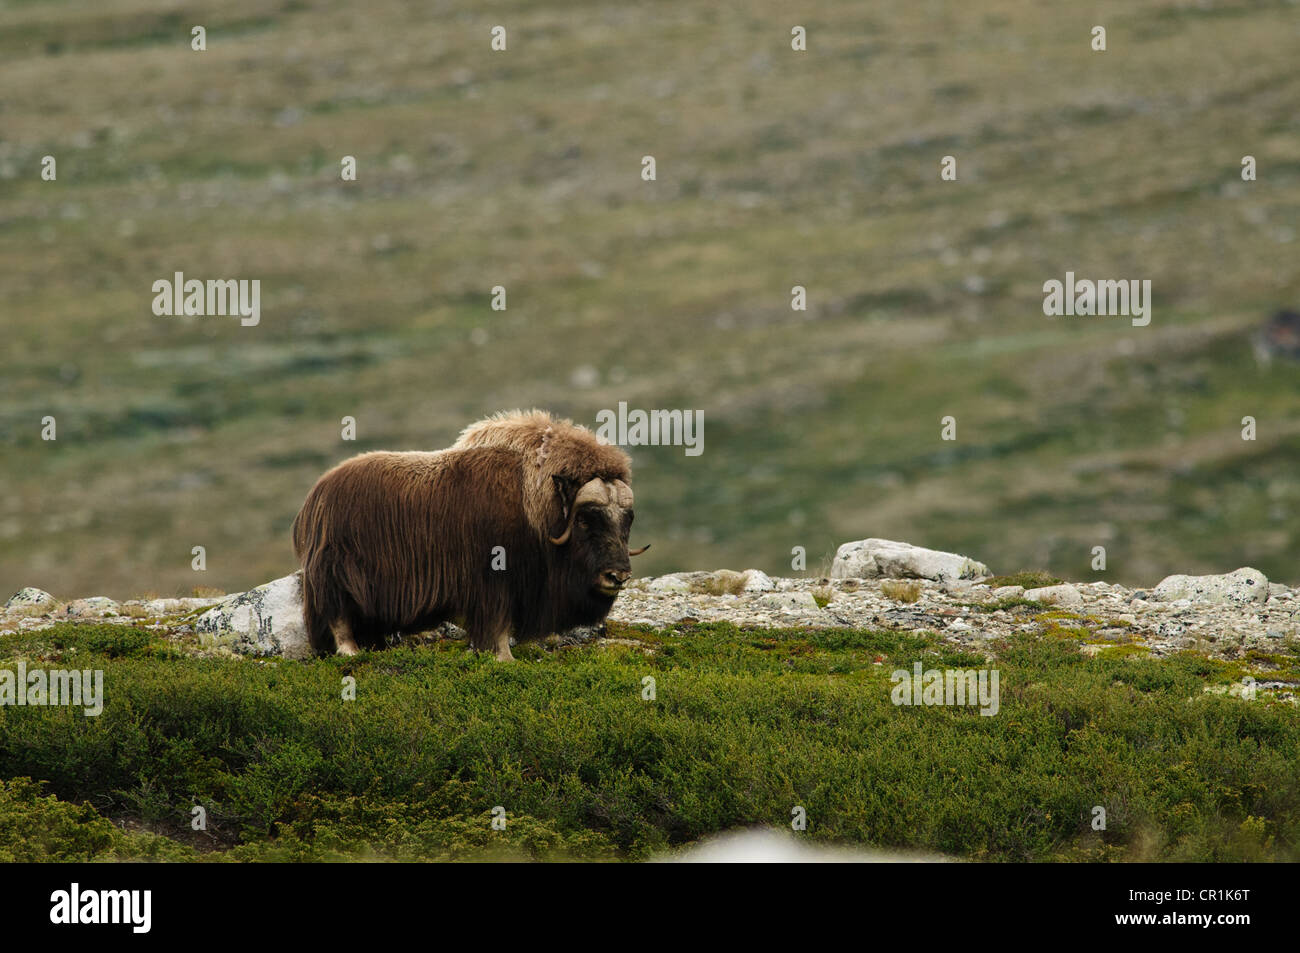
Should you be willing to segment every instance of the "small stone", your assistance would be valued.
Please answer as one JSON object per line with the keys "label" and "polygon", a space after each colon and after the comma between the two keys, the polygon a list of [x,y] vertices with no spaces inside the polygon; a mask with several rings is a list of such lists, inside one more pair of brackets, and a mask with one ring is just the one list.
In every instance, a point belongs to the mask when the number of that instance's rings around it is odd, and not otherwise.
{"label": "small stone", "polygon": [[744,572],[744,579],[743,592],[769,592],[776,590],[776,585],[768,575],[759,570],[749,569]]}
{"label": "small stone", "polygon": [[[571,645],[582,644],[605,635],[605,624],[601,624],[586,626],[577,626],[555,635],[555,644],[560,645]],[[465,639],[467,635],[464,631],[452,625],[457,634],[446,637]]]}
{"label": "small stone", "polygon": [[1029,600],[1061,605],[1078,605],[1083,603],[1082,595],[1075,586],[1068,584],[1057,585],[1026,590],[1024,597]]}

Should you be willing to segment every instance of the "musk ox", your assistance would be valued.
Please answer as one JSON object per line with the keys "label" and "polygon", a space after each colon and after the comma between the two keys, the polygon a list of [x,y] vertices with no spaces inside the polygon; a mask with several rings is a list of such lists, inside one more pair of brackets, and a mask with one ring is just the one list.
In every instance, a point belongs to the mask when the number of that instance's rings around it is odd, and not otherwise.
{"label": "musk ox", "polygon": [[628,544],[633,514],[630,461],[621,449],[599,442],[590,430],[539,411],[503,413],[467,428],[452,448],[434,452],[370,452],[351,458],[324,474],[310,491],[293,524],[294,547],[301,564],[304,621],[313,650],[320,654],[382,647],[391,633],[420,631],[450,620],[466,627],[472,647],[510,661],[510,638],[527,639],[603,620],[631,571]]}

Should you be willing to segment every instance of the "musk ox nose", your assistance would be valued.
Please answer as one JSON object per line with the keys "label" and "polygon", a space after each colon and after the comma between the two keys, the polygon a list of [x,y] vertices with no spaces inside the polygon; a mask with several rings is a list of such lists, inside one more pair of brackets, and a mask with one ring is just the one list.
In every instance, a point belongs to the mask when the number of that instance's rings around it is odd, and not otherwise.
{"label": "musk ox nose", "polygon": [[600,583],[603,588],[612,589],[620,589],[623,585],[631,576],[630,571],[622,570],[606,570],[600,574]]}

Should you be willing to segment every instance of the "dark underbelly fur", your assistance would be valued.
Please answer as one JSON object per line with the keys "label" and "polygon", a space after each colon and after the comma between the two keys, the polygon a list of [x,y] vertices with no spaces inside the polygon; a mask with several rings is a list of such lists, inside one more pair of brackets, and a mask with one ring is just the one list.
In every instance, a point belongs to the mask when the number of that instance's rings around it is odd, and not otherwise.
{"label": "dark underbelly fur", "polygon": [[[432,630],[446,622],[461,624],[454,609],[447,609],[424,614],[413,620],[405,622],[372,618],[362,618],[353,621],[353,634],[360,648],[379,649],[395,643],[402,637]],[[603,621],[613,606],[615,598],[598,595],[592,595],[574,604],[570,603],[556,631],[563,631],[579,626],[595,625]],[[519,640],[540,638],[553,633],[539,629],[537,618],[522,614],[516,618],[512,633]],[[492,633],[483,633],[484,638]]]}

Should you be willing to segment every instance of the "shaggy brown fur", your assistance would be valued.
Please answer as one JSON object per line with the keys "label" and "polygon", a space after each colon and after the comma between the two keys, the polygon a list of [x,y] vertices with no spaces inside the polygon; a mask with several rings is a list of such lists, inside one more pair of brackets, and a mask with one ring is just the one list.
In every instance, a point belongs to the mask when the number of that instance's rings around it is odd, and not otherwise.
{"label": "shaggy brown fur", "polygon": [[[293,525],[294,546],[303,567],[304,622],[316,652],[382,646],[393,632],[420,631],[452,619],[464,623],[475,649],[495,649],[499,658],[509,658],[508,637],[529,638],[603,620],[630,571],[627,542],[632,517],[629,460],[620,449],[599,443],[588,429],[537,412],[495,417],[467,429],[455,447],[439,452],[374,452],[354,457],[324,474],[310,492]],[[507,569],[493,569],[494,547],[503,547]]]}
{"label": "shaggy brown fur", "polygon": [[525,507],[532,525],[557,527],[567,516],[562,498],[554,489],[557,480],[578,486],[594,478],[631,482],[630,457],[617,446],[601,443],[592,431],[567,419],[557,419],[541,409],[501,412],[470,425],[462,431],[452,449],[491,446],[517,451],[523,455],[526,488]]}

